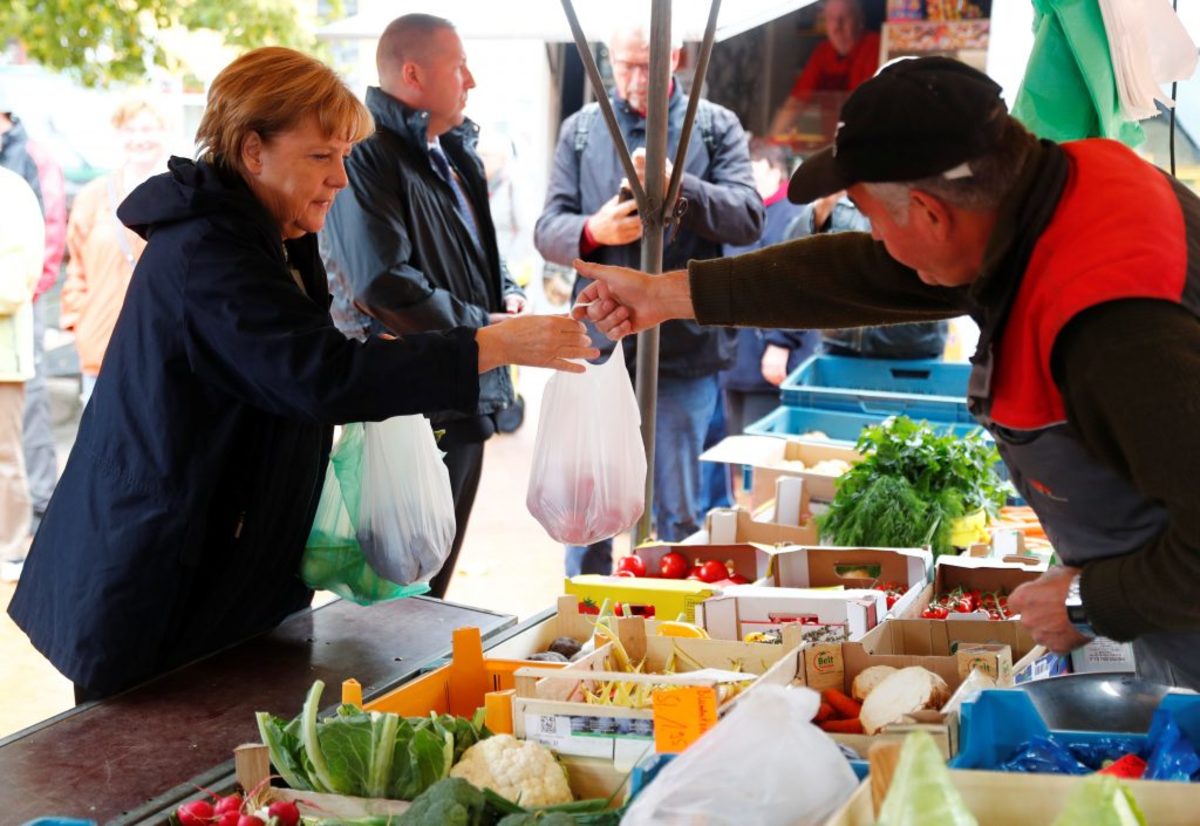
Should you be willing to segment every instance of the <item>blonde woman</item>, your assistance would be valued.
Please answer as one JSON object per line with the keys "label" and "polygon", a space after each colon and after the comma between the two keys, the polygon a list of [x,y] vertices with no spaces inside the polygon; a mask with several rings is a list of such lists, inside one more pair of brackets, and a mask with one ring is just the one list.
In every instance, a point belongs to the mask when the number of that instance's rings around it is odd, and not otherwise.
{"label": "blonde woman", "polygon": [[117,208],[127,195],[153,174],[164,170],[166,125],[163,116],[149,101],[132,98],[120,104],[112,116],[112,123],[121,144],[122,164],[114,173],[95,179],[82,189],[75,200],[69,219],[67,276],[60,297],[60,324],[63,329],[74,332],[82,379],[82,397],[85,404],[90,397],[134,268],[146,242],[122,224],[117,216]]}
{"label": "blonde woman", "polygon": [[345,338],[330,321],[328,288],[315,237],[335,196],[347,183],[343,159],[374,128],[370,114],[331,70],[310,57],[284,48],[263,48],[241,56],[215,78],[197,136],[201,160],[170,159],[168,173],[150,178],[119,207],[118,216],[148,242],[135,271],[71,456],[28,558],[9,613],[57,668],[75,682],[79,701],[115,692],[266,629],[309,605],[312,594],[298,576],[299,561],[315,512],[335,424],[440,410],[476,408],[481,373],[513,363],[580,371],[570,360],[597,356],[581,324],[563,317],[525,316],[480,328],[355,341]]}

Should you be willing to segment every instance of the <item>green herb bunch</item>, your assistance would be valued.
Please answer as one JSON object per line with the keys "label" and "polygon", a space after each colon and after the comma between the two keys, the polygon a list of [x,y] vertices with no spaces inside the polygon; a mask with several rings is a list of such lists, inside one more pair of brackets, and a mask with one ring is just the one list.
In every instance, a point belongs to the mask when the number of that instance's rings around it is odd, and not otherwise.
{"label": "green herb bunch", "polygon": [[834,545],[912,547],[930,545],[936,555],[953,551],[950,539],[953,520],[982,508],[994,514],[1006,499],[1010,486],[997,477],[992,469],[999,460],[998,453],[979,428],[963,437],[939,434],[926,422],[916,422],[906,417],[894,417],[863,429],[855,448],[865,457],[840,478],[834,502],[819,522],[823,536]]}

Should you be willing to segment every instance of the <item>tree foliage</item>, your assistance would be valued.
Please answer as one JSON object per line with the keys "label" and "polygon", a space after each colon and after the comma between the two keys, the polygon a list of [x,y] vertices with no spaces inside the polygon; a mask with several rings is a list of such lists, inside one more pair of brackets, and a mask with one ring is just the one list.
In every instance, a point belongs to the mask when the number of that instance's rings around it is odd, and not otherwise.
{"label": "tree foliage", "polygon": [[30,59],[46,67],[71,72],[88,86],[115,81],[132,81],[144,78],[151,64],[178,70],[177,60],[160,45],[156,36],[159,31],[180,27],[189,30],[209,29],[218,33],[229,46],[247,49],[267,45],[283,45],[311,52],[316,45],[312,35],[300,21],[296,5],[290,0],[0,0],[0,39],[19,42]]}

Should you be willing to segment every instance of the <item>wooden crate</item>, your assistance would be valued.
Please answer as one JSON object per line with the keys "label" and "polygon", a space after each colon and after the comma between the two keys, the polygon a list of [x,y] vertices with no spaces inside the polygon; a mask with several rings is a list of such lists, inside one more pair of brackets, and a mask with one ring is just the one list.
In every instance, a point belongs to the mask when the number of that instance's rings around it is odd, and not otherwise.
{"label": "wooden crate", "polygon": [[[347,796],[296,790],[268,785],[264,782],[269,775],[269,755],[267,747],[261,744],[246,744],[235,749],[236,780],[247,793],[259,789],[264,805],[278,800],[295,801],[303,817],[352,819],[373,816],[398,815],[408,810],[409,801]],[[576,799],[613,798],[613,806],[621,806],[628,791],[626,786],[627,774],[615,770],[611,761],[562,756],[561,761],[567,771],[569,786]]]}
{"label": "wooden crate", "polygon": [[[963,795],[966,804],[981,826],[1006,826],[1051,823],[1062,809],[1073,786],[1085,778],[1077,776],[951,770],[950,774],[954,784]],[[1200,789],[1195,784],[1136,780],[1122,780],[1135,797],[1148,822],[1154,826],[1193,826],[1198,822],[1197,805],[1200,801]],[[872,801],[871,786],[869,778],[858,789],[844,807],[826,822],[826,826],[873,826],[877,820]]]}
{"label": "wooden crate", "polygon": [[[716,685],[719,681],[704,675],[689,675],[686,671],[672,674],[661,673],[675,647],[705,667],[725,671],[740,670],[759,679],[782,663],[786,669],[786,647],[779,645],[648,635],[646,623],[637,617],[617,620],[617,634],[633,663],[645,659],[645,673],[634,674],[604,670],[610,648],[607,644],[589,656],[555,673],[533,666],[516,671],[516,689],[513,701],[513,726],[516,737],[537,740],[561,753],[615,760],[619,769],[629,766],[642,756],[653,751],[653,712],[649,710],[588,704],[570,699],[581,683],[615,680],[638,684],[671,685]],[[733,703],[726,703],[719,711],[723,714]]]}

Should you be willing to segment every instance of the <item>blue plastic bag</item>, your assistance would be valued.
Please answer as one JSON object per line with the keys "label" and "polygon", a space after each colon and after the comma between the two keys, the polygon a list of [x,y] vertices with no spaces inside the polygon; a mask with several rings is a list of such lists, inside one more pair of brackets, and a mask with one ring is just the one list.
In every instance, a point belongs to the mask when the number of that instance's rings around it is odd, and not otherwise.
{"label": "blue plastic bag", "polygon": [[1200,756],[1193,745],[1180,728],[1173,714],[1166,709],[1159,709],[1154,715],[1148,737],[1151,746],[1143,779],[1188,782],[1194,779],[1200,779]]}
{"label": "blue plastic bag", "polygon": [[1078,761],[1068,748],[1054,740],[1046,737],[1035,737],[1023,744],[1015,754],[999,767],[1000,771],[1080,775],[1092,773],[1092,769]]}

